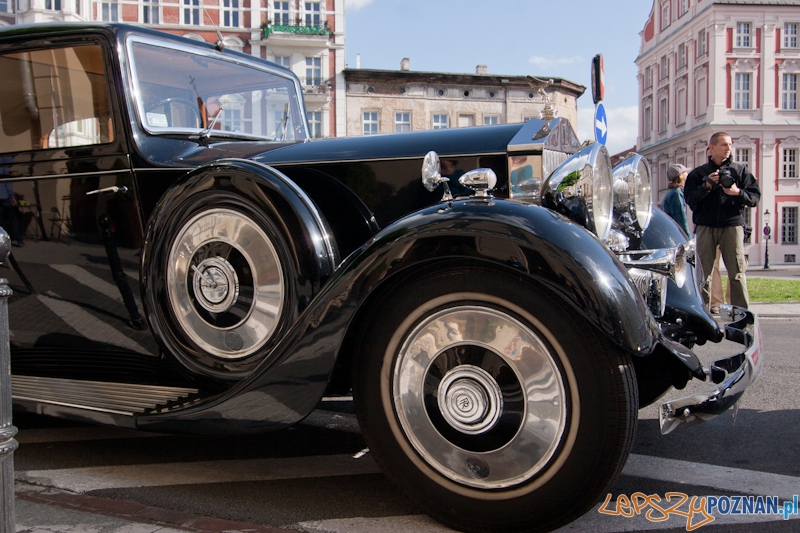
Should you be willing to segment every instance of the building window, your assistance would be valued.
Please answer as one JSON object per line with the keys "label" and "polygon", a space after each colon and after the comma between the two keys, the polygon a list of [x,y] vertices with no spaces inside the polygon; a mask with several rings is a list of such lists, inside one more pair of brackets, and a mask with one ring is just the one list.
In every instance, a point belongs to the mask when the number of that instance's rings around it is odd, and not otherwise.
{"label": "building window", "polygon": [[289,1],[275,1],[273,5],[273,23],[277,25],[290,25],[290,16]]}
{"label": "building window", "polygon": [[696,116],[700,116],[705,114],[707,110],[707,97],[706,78],[701,78],[696,81],[695,101],[696,103]]}
{"label": "building window", "polygon": [[748,22],[737,22],[736,26],[735,47],[742,48],[751,48],[751,24]]}
{"label": "building window", "polygon": [[5,13],[9,12],[9,4],[8,0],[0,0],[0,13]]}
{"label": "building window", "polygon": [[666,55],[661,57],[660,64],[660,71],[659,80],[663,80],[667,78],[669,73],[668,63],[668,59]]}
{"label": "building window", "polygon": [[751,156],[751,152],[749,148],[735,148],[735,162],[744,164],[745,165],[749,165]]}
{"label": "building window", "polygon": [[662,31],[670,25],[670,1],[666,1],[662,6],[661,11],[662,18],[661,19],[661,27]]}
{"label": "building window", "polygon": [[783,48],[798,48],[798,23],[785,23],[784,28]]}
{"label": "building window", "polygon": [[661,183],[660,190],[667,189],[669,185],[669,181],[667,173],[668,173],[668,162],[659,162],[659,176],[658,178]]}
{"label": "building window", "polygon": [[751,73],[735,73],[734,82],[734,109],[741,110],[751,109]]}
{"label": "building window", "polygon": [[688,0],[680,0],[679,3],[679,10],[680,16],[685,15],[688,10]]}
{"label": "building window", "polygon": [[648,106],[644,108],[643,123],[643,139],[648,139],[651,137],[652,127],[652,114],[651,107]]}
{"label": "building window", "polygon": [[797,236],[798,234],[798,207],[782,207],[782,223],[781,240],[782,244],[798,244]]}
{"label": "building window", "polygon": [[159,9],[158,0],[142,0],[142,22],[145,24],[159,24]]}
{"label": "building window", "polygon": [[687,61],[686,44],[680,44],[678,48],[678,69],[685,68],[687,65]]}
{"label": "building window", "polygon": [[797,103],[797,84],[798,74],[783,74],[781,98],[781,108],[784,110],[798,110]]}
{"label": "building window", "polygon": [[484,117],[484,125],[495,125],[499,124],[499,116],[495,115],[487,115],[485,116]]}
{"label": "building window", "polygon": [[798,178],[797,165],[797,160],[798,148],[788,148],[783,150],[782,167],[782,178]]}
{"label": "building window", "polygon": [[200,25],[200,15],[199,0],[183,0],[183,11],[182,22],[186,25],[194,25],[196,26]]}
{"label": "building window", "polygon": [[312,138],[322,138],[322,111],[311,111],[307,113],[308,125],[310,133]]}
{"label": "building window", "polygon": [[668,117],[668,101],[666,98],[662,98],[659,102],[659,133],[663,133],[667,131]]}
{"label": "building window", "polygon": [[697,47],[697,57],[704,56],[707,52],[707,40],[706,31],[705,29],[698,32]]}
{"label": "building window", "polygon": [[[53,10],[60,11],[61,9],[61,0],[45,0],[45,9],[49,10]],[[8,10],[6,9],[2,9],[0,6],[0,11],[5,12]]]}
{"label": "building window", "polygon": [[281,66],[286,68],[291,69],[291,56],[275,56],[273,62]]}
{"label": "building window", "polygon": [[321,19],[321,7],[320,2],[305,2],[305,25],[308,26],[318,27],[322,26]]}
{"label": "building window", "polygon": [[371,135],[379,133],[379,127],[378,112],[372,111],[368,111],[363,113],[363,135]]}
{"label": "building window", "polygon": [[652,67],[648,65],[645,69],[644,78],[644,89],[648,89],[652,87]]}
{"label": "building window", "polygon": [[676,92],[676,124],[684,124],[686,117],[686,88],[679,88]]}
{"label": "building window", "polygon": [[407,132],[411,131],[410,112],[395,112],[395,132]]}
{"label": "building window", "polygon": [[433,130],[440,129],[445,129],[449,128],[449,119],[448,115],[444,114],[433,114]]}
{"label": "building window", "polygon": [[227,27],[239,27],[240,25],[239,0],[222,0],[222,26]]}
{"label": "building window", "polygon": [[306,58],[306,78],[305,82],[307,86],[312,86],[316,87],[321,85],[321,58],[317,57],[310,58]]}
{"label": "building window", "polygon": [[101,17],[103,21],[109,21],[114,22],[119,21],[119,14],[118,3],[115,1],[108,2],[101,2]]}

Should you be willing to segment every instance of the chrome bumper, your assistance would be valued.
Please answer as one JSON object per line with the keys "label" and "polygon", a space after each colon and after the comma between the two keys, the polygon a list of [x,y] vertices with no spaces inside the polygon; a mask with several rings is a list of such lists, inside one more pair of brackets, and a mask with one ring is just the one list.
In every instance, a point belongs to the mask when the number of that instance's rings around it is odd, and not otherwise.
{"label": "chrome bumper", "polygon": [[736,355],[716,361],[704,370],[708,379],[715,383],[714,387],[706,391],[679,399],[662,403],[659,410],[659,417],[661,433],[666,435],[682,424],[692,425],[709,420],[734,406],[735,412],[738,408],[737,403],[747,387],[754,383],[760,375],[763,367],[763,357],[760,326],[757,315],[746,309],[730,306],[723,306],[722,312],[727,313],[732,321],[725,325],[725,339],[745,345],[745,351]]}

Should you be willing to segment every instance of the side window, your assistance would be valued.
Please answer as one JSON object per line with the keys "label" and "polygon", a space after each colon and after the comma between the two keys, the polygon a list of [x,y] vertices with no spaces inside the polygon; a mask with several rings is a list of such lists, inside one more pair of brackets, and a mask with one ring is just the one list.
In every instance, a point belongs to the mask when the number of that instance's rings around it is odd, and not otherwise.
{"label": "side window", "polygon": [[114,140],[108,91],[101,46],[85,45],[10,53],[0,55],[0,124],[0,152],[13,152],[108,143]]}

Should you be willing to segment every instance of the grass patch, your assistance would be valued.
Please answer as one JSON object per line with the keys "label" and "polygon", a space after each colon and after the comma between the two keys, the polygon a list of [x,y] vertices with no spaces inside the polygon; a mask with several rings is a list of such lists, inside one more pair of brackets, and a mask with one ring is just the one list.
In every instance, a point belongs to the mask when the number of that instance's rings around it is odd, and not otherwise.
{"label": "grass patch", "polygon": [[[750,301],[755,302],[800,302],[800,281],[748,277],[747,282]],[[722,275],[722,282],[724,288],[727,284],[727,277]]]}

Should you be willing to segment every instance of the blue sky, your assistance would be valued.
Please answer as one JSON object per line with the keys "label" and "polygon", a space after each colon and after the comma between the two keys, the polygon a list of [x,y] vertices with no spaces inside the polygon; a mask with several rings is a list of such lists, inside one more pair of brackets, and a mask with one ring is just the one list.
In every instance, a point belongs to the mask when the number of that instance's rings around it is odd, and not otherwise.
{"label": "blue sky", "polygon": [[348,67],[354,68],[359,54],[361,68],[398,70],[403,57],[409,57],[412,71],[436,71],[456,73],[474,73],[477,64],[486,64],[490,74],[523,75],[529,74],[542,77],[562,77],[586,86],[588,91],[579,99],[578,134],[581,140],[593,137],[591,126],[594,107],[590,92],[590,63],[595,54],[604,53],[606,96],[604,103],[609,116],[608,148],[612,154],[635,145],[637,129],[637,70],[634,63],[640,47],[639,32],[643,29],[652,7],[652,0],[568,0],[554,1],[532,0],[346,0],[346,60]]}

